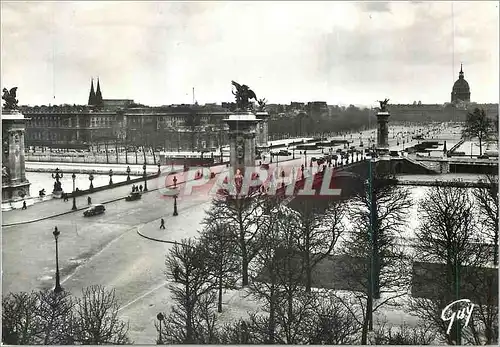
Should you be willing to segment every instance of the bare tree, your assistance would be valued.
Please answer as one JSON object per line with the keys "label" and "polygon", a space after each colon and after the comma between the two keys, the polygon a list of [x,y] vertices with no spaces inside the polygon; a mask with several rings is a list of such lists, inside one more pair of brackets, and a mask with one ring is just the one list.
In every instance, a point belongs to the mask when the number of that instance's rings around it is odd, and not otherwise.
{"label": "bare tree", "polygon": [[280,228],[285,219],[281,218],[275,218],[279,212],[279,208],[276,207],[264,212],[269,216],[266,227],[266,233],[260,234],[260,249],[255,258],[255,271],[258,275],[254,278],[249,287],[249,294],[255,298],[263,302],[263,310],[266,314],[266,319],[256,316],[254,318],[254,325],[259,326],[266,325],[261,334],[266,337],[264,343],[273,345],[276,341],[276,337],[277,319],[276,314],[278,307],[281,303],[280,290],[280,284],[278,278],[278,263],[277,250],[282,247],[282,241],[280,235]]}
{"label": "bare tree", "polygon": [[498,265],[499,218],[498,191],[498,175],[492,175],[488,174],[481,182],[486,182],[489,186],[482,188],[477,188],[472,191],[478,204],[478,208],[481,222],[483,226],[483,232],[493,245],[493,261],[494,265]]}
{"label": "bare tree", "polygon": [[326,293],[317,298],[319,302],[314,313],[314,323],[307,327],[309,330],[308,344],[321,345],[343,345],[356,344],[359,340],[360,325],[356,318],[343,304],[336,296]]}
{"label": "bare tree", "polygon": [[10,293],[2,299],[2,341],[6,344],[20,344],[25,345],[46,344],[72,344],[72,307],[73,303],[68,292],[64,292],[56,294],[52,291],[44,291],[36,292],[34,291],[30,293],[23,292],[17,293]]}
{"label": "bare tree", "polygon": [[[408,189],[395,185],[395,179],[389,176],[380,174],[373,174],[371,178],[367,179],[362,190],[357,192],[351,201],[352,205],[350,216],[354,229],[343,245],[344,255],[343,254],[344,266],[340,266],[341,277],[340,281],[346,283],[356,291],[355,296],[358,306],[357,316],[361,313],[362,335],[361,344],[367,344],[368,330],[373,331],[373,314],[381,307],[385,305],[399,305],[397,299],[405,295],[409,284],[409,260],[405,257],[395,242],[405,226],[406,215],[411,204],[411,196]],[[380,299],[383,293],[385,298]]]}
{"label": "bare tree", "polygon": [[492,119],[488,118],[484,109],[475,108],[471,114],[470,111],[467,115],[465,126],[462,132],[462,136],[472,138],[477,137],[479,141],[480,155],[482,155],[482,146],[483,142],[489,138],[494,130],[495,126]]}
{"label": "bare tree", "polygon": [[174,246],[166,258],[166,276],[175,282],[168,286],[172,292],[172,296],[175,303],[172,308],[172,311],[165,321],[166,329],[162,331],[163,336],[162,340],[168,343],[204,343],[198,340],[202,336],[210,336],[211,334],[207,332],[211,329],[214,316],[210,314],[211,306],[215,300],[212,292],[214,285],[210,279],[209,274],[206,270],[208,257],[207,251],[194,241],[190,239],[184,239],[181,243]]}
{"label": "bare tree", "polygon": [[311,292],[312,278],[312,274],[314,269],[322,260],[331,255],[337,242],[344,231],[344,227],[343,220],[346,215],[346,205],[341,201],[336,201],[329,203],[325,211],[319,211],[314,208],[314,201],[304,199],[296,214],[292,218],[294,219],[297,230],[295,237],[296,246],[302,257],[302,263],[305,273],[305,287],[307,292]]}
{"label": "bare tree", "polygon": [[214,222],[206,226],[201,235],[201,245],[207,252],[207,265],[206,269],[216,285],[218,293],[218,312],[222,313],[222,297],[224,289],[235,289],[240,267],[239,258],[233,250],[238,246],[230,228],[226,225],[219,222]]}
{"label": "bare tree", "polygon": [[129,325],[119,319],[118,314],[119,305],[116,298],[114,290],[106,290],[103,286],[95,285],[83,289],[81,298],[76,299],[74,322],[74,339],[77,344],[90,344],[94,345],[107,344],[129,344],[131,342],[127,336]]}
{"label": "bare tree", "polygon": [[430,325],[421,323],[414,327],[412,327],[405,323],[400,326],[395,327],[393,326],[387,326],[386,322],[383,322],[375,332],[375,345],[430,345],[434,343],[437,335]]}
{"label": "bare tree", "polygon": [[258,240],[259,228],[257,221],[257,212],[260,207],[261,199],[261,194],[256,191],[242,196],[237,194],[233,195],[228,192],[221,198],[215,198],[210,209],[207,212],[207,216],[204,223],[209,224],[214,221],[218,221],[225,224],[230,227],[234,236],[237,241],[237,253],[241,259],[241,264],[242,286],[247,286],[249,283],[249,264],[259,251],[259,244]]}
{"label": "bare tree", "polygon": [[43,336],[43,345],[54,344],[74,344],[74,339],[73,335],[75,327],[74,316],[74,301],[69,292],[54,293],[51,289],[46,291],[41,291],[37,293],[39,304],[37,311],[40,318],[40,322],[44,328],[42,336]]}
{"label": "bare tree", "polygon": [[448,343],[461,344],[462,326],[456,323],[448,336],[447,331],[449,323],[441,320],[441,313],[444,307],[466,294],[469,299],[476,300],[481,298],[488,289],[482,284],[479,297],[475,290],[471,290],[470,286],[477,288],[478,283],[470,274],[476,272],[487,259],[484,245],[476,228],[473,203],[470,192],[465,189],[448,186],[431,188],[419,205],[421,223],[417,231],[415,249],[421,262],[414,265],[413,291],[413,298],[410,303],[410,310],[422,319],[433,323],[435,328]]}

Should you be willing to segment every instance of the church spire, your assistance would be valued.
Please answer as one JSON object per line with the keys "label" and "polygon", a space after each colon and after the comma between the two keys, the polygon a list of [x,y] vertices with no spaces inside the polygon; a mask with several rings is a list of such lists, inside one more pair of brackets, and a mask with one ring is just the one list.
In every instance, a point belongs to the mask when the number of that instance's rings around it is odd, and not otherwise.
{"label": "church spire", "polygon": [[95,98],[96,100],[95,105],[98,106],[103,106],[103,101],[102,94],[100,88],[100,84],[99,79],[98,77],[97,84],[97,88]]}
{"label": "church spire", "polygon": [[91,82],[91,88],[88,101],[88,105],[93,106],[96,104],[96,94],[94,90],[93,79],[92,77]]}
{"label": "church spire", "polygon": [[459,78],[464,78],[463,68],[463,64],[461,62],[461,69],[459,74]]}

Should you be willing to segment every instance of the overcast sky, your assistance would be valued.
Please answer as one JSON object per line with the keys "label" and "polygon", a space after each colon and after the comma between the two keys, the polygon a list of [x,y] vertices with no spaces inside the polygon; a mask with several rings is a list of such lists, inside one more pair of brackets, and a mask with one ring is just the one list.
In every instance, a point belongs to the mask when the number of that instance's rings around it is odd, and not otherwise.
{"label": "overcast sky", "polygon": [[128,98],[144,104],[157,105],[177,103],[191,103],[193,86],[198,103],[232,101],[231,80],[251,86],[259,98],[266,98],[269,103],[288,103],[292,101],[326,101],[330,104],[376,105],[376,100],[389,98],[391,103],[409,103],[420,100],[424,103],[449,103],[452,86],[463,62],[465,77],[471,88],[471,100],[478,102],[498,102],[499,88],[499,15],[498,2],[269,2],[55,2],[15,2],[1,1],[2,53],[2,87],[18,86],[19,104],[86,104],[92,77],[100,77],[103,98]]}

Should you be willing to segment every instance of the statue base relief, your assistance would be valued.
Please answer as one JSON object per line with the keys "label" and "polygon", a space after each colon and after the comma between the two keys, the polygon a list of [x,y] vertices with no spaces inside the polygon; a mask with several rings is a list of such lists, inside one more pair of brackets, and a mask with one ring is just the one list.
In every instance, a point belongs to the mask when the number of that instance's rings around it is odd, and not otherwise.
{"label": "statue base relief", "polygon": [[62,198],[62,197],[64,193],[64,191],[60,190],[62,191],[53,191],[52,193],[52,197],[55,198],[59,199]]}
{"label": "statue base relief", "polygon": [[23,201],[26,201],[27,205],[31,205],[34,203],[33,199],[29,194],[29,186],[32,184],[28,182],[21,183],[15,184],[14,183],[2,185],[2,211],[6,211],[17,208],[22,208]]}

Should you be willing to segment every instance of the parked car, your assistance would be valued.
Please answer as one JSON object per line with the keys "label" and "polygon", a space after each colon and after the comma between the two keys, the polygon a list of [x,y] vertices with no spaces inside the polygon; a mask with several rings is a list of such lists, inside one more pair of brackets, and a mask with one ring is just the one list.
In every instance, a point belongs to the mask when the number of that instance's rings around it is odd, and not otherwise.
{"label": "parked car", "polygon": [[292,155],[290,154],[292,153],[287,150],[280,150],[278,153],[279,156],[287,156]]}
{"label": "parked car", "polygon": [[139,192],[132,192],[124,199],[127,201],[132,201],[141,199],[141,193]]}
{"label": "parked car", "polygon": [[95,204],[97,205],[93,205],[83,212],[83,215],[86,217],[97,215],[101,214],[105,212],[105,206],[101,204]]}

